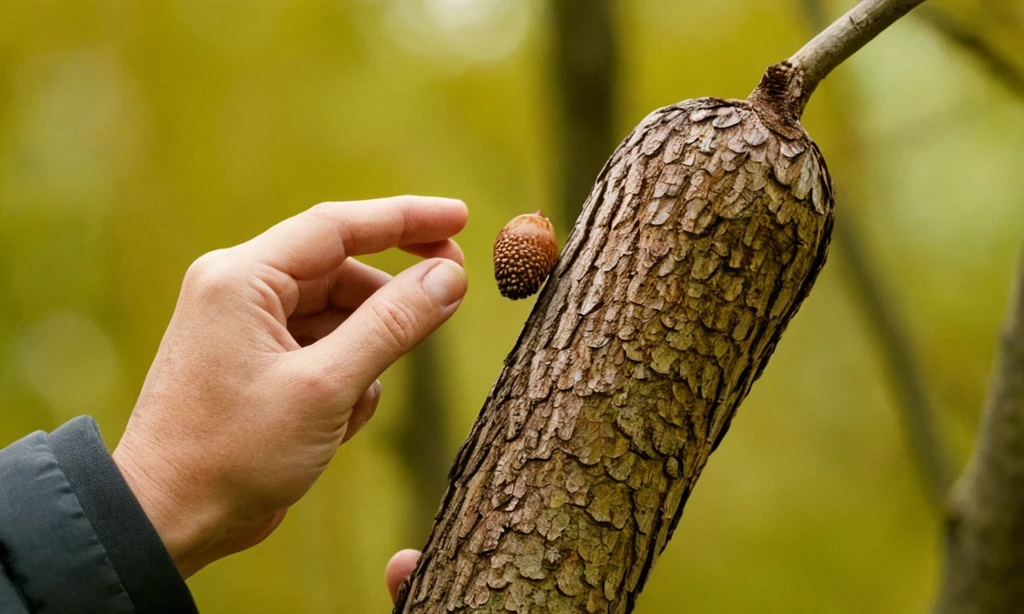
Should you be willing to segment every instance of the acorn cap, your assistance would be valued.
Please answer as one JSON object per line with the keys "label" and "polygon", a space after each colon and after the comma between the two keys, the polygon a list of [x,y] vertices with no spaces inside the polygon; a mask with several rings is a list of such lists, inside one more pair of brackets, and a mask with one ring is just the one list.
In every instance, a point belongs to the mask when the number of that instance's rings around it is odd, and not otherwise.
{"label": "acorn cap", "polygon": [[495,275],[499,290],[502,295],[513,300],[529,297],[539,290],[553,268],[558,256],[557,239],[551,222],[538,211],[534,214],[525,214],[517,216],[504,227],[496,238],[493,255]]}

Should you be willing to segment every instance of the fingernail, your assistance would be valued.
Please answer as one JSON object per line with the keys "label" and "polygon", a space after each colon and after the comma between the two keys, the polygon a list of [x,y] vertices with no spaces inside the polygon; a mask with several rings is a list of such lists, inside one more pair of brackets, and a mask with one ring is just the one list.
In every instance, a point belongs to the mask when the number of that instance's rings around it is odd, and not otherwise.
{"label": "fingernail", "polygon": [[440,259],[426,274],[422,282],[425,289],[441,306],[447,307],[459,301],[464,295],[467,283],[466,276],[463,268],[450,260]]}
{"label": "fingernail", "polygon": [[360,421],[357,423],[353,423],[350,418],[347,429],[342,441],[344,443],[356,435],[375,413],[381,396],[381,384],[379,379],[372,384],[370,389],[373,390],[373,396],[377,398],[371,401],[372,405],[370,411],[360,416]]}
{"label": "fingernail", "polygon": [[[377,378],[371,386],[371,389],[373,389],[373,397],[374,395],[379,403],[381,396],[382,389],[380,380]],[[374,406],[374,412],[371,412],[371,416],[375,412],[376,408]]]}

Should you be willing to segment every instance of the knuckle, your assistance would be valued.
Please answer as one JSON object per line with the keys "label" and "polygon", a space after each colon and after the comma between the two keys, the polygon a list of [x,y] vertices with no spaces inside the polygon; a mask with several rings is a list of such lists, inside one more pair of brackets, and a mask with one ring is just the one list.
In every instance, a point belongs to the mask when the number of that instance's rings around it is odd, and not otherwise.
{"label": "knuckle", "polygon": [[321,217],[331,217],[337,210],[339,203],[331,201],[325,201],[327,202],[322,202],[315,205],[308,210],[308,213],[314,216]]}
{"label": "knuckle", "polygon": [[186,273],[184,283],[185,288],[191,292],[204,296],[218,294],[230,285],[234,275],[234,266],[226,256],[226,250],[217,250],[203,255],[192,263]]}
{"label": "knuckle", "polygon": [[326,368],[306,367],[300,371],[293,379],[299,390],[299,394],[302,398],[317,402],[332,399],[335,395],[339,385],[337,372]]}
{"label": "knuckle", "polygon": [[423,209],[423,198],[412,195],[401,195],[391,197],[384,201],[383,206],[389,209],[390,216],[403,221],[403,225],[409,216],[415,216],[419,211]]}
{"label": "knuckle", "polygon": [[316,223],[333,229],[337,234],[337,239],[341,242],[343,251],[350,244],[354,238],[346,224],[342,223],[345,214],[342,208],[345,203],[329,201],[316,204],[304,214]]}
{"label": "knuckle", "polygon": [[408,209],[413,207],[421,200],[414,195],[408,194],[403,194],[401,195],[395,196],[390,199],[392,206],[398,209]]}
{"label": "knuckle", "polygon": [[414,311],[408,306],[394,300],[387,300],[373,303],[372,307],[380,328],[379,333],[390,351],[407,351],[417,338],[418,320]]}

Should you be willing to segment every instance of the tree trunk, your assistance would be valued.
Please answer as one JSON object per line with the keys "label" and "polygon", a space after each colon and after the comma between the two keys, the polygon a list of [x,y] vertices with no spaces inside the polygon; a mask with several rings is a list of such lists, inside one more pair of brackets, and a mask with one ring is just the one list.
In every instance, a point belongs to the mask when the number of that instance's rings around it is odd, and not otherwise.
{"label": "tree trunk", "polygon": [[441,508],[416,569],[398,593],[395,612],[630,612],[655,561],[670,538],[696,480],[824,264],[832,226],[832,183],[820,152],[798,121],[814,89],[834,68],[924,0],[863,0],[784,62],[771,66],[747,101],[707,98],[687,101],[655,111],[620,145],[602,170],[554,270],[452,468]]}
{"label": "tree trunk", "polygon": [[1024,608],[1024,252],[1022,252],[1014,290],[1005,324],[976,447],[967,468],[953,490],[946,517],[944,571],[935,609],[936,614],[1017,614]]}
{"label": "tree trunk", "polygon": [[615,152],[601,173],[555,269],[453,467],[440,512],[416,571],[399,595],[395,612],[628,612],[675,527],[697,478],[824,263],[832,220],[831,182],[822,158],[779,93],[787,91],[787,66],[773,67],[749,102],[706,99],[688,101],[653,112]]}

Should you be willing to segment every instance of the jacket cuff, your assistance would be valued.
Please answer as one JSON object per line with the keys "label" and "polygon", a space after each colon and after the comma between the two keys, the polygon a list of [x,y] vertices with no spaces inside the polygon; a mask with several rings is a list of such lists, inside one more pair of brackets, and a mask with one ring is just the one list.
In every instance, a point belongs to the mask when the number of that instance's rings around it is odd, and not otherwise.
{"label": "jacket cuff", "polygon": [[91,417],[83,416],[69,421],[48,436],[52,452],[72,489],[138,614],[177,613],[198,613],[190,592],[159,536],[115,464],[102,439],[97,424]]}

